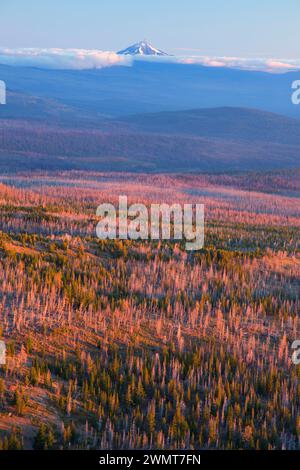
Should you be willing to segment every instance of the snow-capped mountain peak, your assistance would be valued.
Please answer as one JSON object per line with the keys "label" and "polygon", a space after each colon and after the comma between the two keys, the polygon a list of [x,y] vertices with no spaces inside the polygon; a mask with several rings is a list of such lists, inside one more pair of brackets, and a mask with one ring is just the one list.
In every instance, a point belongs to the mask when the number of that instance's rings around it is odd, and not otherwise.
{"label": "snow-capped mountain peak", "polygon": [[149,55],[156,56],[167,56],[168,54],[158,49],[151,45],[148,41],[144,40],[130,46],[127,48],[118,52],[117,53],[117,54],[122,55],[136,55],[151,56]]}

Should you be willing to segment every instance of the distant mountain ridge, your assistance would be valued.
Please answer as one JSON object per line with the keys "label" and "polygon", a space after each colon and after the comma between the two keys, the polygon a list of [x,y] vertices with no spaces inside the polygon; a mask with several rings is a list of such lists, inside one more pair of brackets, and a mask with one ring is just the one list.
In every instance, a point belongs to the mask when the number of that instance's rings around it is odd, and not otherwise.
{"label": "distant mountain ridge", "polygon": [[125,123],[133,127],[131,131],[163,134],[193,136],[209,138],[215,138],[227,140],[234,140],[254,142],[268,142],[292,145],[300,145],[300,120],[268,112],[250,108],[228,107],[193,109],[189,110],[141,114],[121,118],[121,122]]}
{"label": "distant mountain ridge", "polygon": [[291,83],[298,78],[297,72],[280,75],[176,63],[162,60],[133,60],[131,66],[116,66],[102,69],[78,70],[52,70],[29,67],[19,67],[0,65],[0,78],[7,84],[7,104],[0,107],[0,169],[4,172],[11,172],[23,169],[82,169],[118,171],[180,172],[265,170],[300,167],[300,120],[286,116],[300,117],[300,108],[291,104]]}
{"label": "distant mountain ridge", "polygon": [[[8,173],[23,170],[50,170],[67,169],[107,171],[164,172],[182,172],[263,171],[277,169],[300,168],[300,120],[285,117],[257,110],[241,108],[215,108],[146,115],[131,116],[120,119],[102,119],[90,124],[90,128],[79,125],[75,128],[71,128],[67,120],[67,126],[42,123],[35,121],[0,120],[0,170]],[[60,111],[55,107],[55,113]]]}
{"label": "distant mountain ridge", "polygon": [[[38,112],[33,98],[56,101],[58,106],[73,110],[74,114],[91,118],[125,116],[130,114],[153,113],[164,111],[175,111],[195,108],[236,107],[254,108],[300,118],[300,106],[293,105],[291,101],[291,83],[299,78],[298,73],[274,74],[227,69],[206,67],[194,64],[179,64],[172,61],[157,60],[139,60],[133,60],[131,66],[117,66],[101,69],[79,70],[53,70],[37,68],[0,65],[0,79],[6,82],[8,92],[14,93],[15,99],[13,111],[12,102],[8,96],[7,105],[0,108],[0,117],[17,116],[19,102],[23,117],[29,119]],[[29,105],[22,106],[27,95]],[[22,100],[17,99],[18,92],[22,94]],[[40,112],[40,119],[45,116]]]}

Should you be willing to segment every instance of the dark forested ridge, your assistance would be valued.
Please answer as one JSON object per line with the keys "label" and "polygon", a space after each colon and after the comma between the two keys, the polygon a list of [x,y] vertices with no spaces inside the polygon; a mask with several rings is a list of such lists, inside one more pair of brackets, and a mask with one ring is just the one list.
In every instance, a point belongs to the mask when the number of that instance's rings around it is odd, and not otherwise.
{"label": "dark forested ridge", "polygon": [[300,129],[299,108],[291,103],[291,84],[297,77],[295,73],[277,74],[207,67],[197,65],[137,60],[130,66],[115,66],[102,69],[78,70],[53,70],[29,67],[17,67],[0,65],[0,79],[7,83],[7,104],[0,107],[0,171],[11,172],[18,170],[40,170],[67,169],[107,171],[142,171],[155,172],[178,171],[232,171],[264,170],[299,167]]}
{"label": "dark forested ridge", "polygon": [[[162,61],[135,60],[131,66],[116,66],[99,69],[79,70],[54,70],[30,67],[21,67],[0,65],[0,79],[5,81],[9,92],[19,93],[40,99],[48,99],[58,104],[72,108],[78,112],[84,110],[87,115],[114,117],[132,114],[182,110],[196,108],[208,108],[221,106],[250,107],[290,116],[299,117],[299,110],[291,103],[291,83],[299,78],[297,72],[277,74],[217,67],[207,67],[195,64],[184,64]],[[29,107],[23,111],[29,119],[33,109]]]}
{"label": "dark forested ridge", "polygon": [[45,117],[42,110],[43,121],[38,120],[39,112],[32,121],[10,119],[0,120],[0,169],[4,172],[19,170],[38,170],[67,169],[107,171],[181,172],[200,171],[235,171],[264,170],[299,167],[300,163],[300,120],[285,117],[252,109],[236,108],[219,108],[140,115],[117,119],[105,119],[91,120],[87,118],[79,118],[74,122],[70,109],[53,107],[51,102],[52,108],[45,108],[49,115],[49,124],[44,123]]}

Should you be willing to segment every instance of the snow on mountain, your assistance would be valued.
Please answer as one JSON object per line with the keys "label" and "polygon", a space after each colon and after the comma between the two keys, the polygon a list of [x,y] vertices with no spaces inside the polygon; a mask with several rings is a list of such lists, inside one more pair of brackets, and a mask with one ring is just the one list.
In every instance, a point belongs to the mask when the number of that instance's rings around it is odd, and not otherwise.
{"label": "snow on mountain", "polygon": [[153,46],[148,42],[145,40],[134,44],[125,49],[118,52],[116,53],[119,55],[128,55],[159,56],[168,56],[168,54],[158,49]]}

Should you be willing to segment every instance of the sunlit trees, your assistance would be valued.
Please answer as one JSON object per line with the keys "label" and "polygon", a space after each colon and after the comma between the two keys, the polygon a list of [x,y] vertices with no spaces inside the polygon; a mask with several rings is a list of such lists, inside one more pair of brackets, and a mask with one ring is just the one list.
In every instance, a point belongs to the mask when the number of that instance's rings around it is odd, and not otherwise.
{"label": "sunlit trees", "polygon": [[[81,181],[81,175],[75,175],[72,185],[25,189],[0,185],[0,323],[7,348],[7,364],[0,370],[0,407],[8,421],[30,422],[36,431],[33,448],[243,448],[250,449],[299,448],[300,369],[291,363],[290,344],[299,334],[300,289],[299,226],[299,200],[253,192],[249,211],[249,194],[244,195],[242,178],[237,190],[229,186],[236,177],[197,176],[180,179],[158,175],[149,180],[139,176],[134,184],[116,179],[115,190],[126,189],[134,198],[140,194],[146,204],[163,194],[182,202],[191,180],[200,192],[210,187],[210,196],[204,196],[207,207],[206,245],[202,251],[187,253],[179,241],[99,241],[95,236],[95,206],[111,193],[110,184],[98,181],[99,175],[90,175],[97,191],[88,187],[90,181]],[[0,431],[2,448],[18,448],[23,445],[21,431]],[[49,412],[45,423],[39,422],[44,410]]]}

